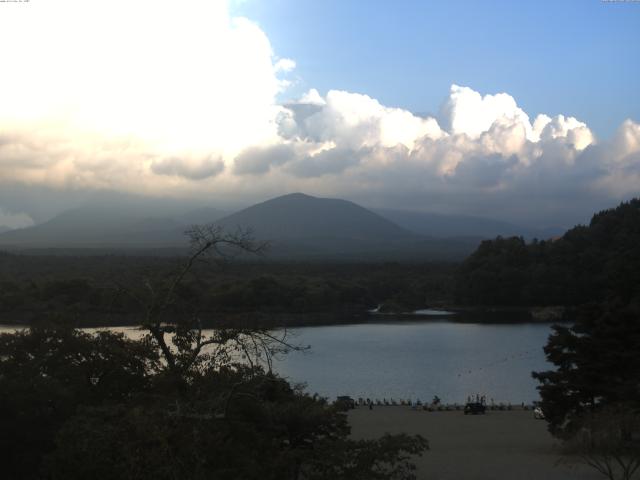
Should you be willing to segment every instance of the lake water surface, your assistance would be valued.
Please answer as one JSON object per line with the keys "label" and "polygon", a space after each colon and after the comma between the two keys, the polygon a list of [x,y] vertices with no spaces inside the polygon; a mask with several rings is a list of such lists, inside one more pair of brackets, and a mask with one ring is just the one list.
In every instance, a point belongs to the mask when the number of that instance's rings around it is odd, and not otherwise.
{"label": "lake water surface", "polygon": [[[293,382],[306,382],[308,390],[333,399],[338,395],[350,395],[355,398],[429,400],[436,394],[446,403],[463,403],[469,395],[478,393],[498,402],[529,403],[537,398],[536,383],[531,377],[531,371],[548,369],[542,348],[546,343],[551,328],[546,324],[473,324],[442,321],[420,321],[399,323],[391,321],[384,323],[322,326],[297,328],[291,331],[293,343],[310,346],[309,351],[292,353],[283,356],[273,365],[276,371]],[[140,332],[131,328],[115,328],[131,337],[138,337]],[[0,327],[0,332],[14,330],[9,327]]]}
{"label": "lake water surface", "polygon": [[276,363],[275,369],[292,382],[307,382],[308,390],[334,399],[337,394],[363,398],[429,400],[436,394],[446,403],[463,403],[468,395],[477,393],[497,402],[528,403],[537,399],[536,383],[531,376],[531,371],[549,369],[543,350],[551,327],[546,324],[473,324],[428,321],[424,322],[365,324],[299,328],[295,330],[294,342],[312,346],[308,352],[292,352]]}

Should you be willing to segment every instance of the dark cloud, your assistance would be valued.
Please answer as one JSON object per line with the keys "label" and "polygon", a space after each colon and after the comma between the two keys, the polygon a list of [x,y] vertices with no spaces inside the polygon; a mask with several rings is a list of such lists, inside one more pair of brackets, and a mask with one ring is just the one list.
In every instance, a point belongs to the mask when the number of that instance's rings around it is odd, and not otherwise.
{"label": "dark cloud", "polygon": [[291,139],[296,138],[309,139],[309,133],[303,127],[308,118],[322,111],[323,106],[309,103],[290,103],[284,106],[291,115],[281,115],[278,121],[278,133],[282,138]]}
{"label": "dark cloud", "polygon": [[509,169],[518,164],[518,160],[516,156],[506,158],[499,154],[488,155],[490,156],[479,157],[478,156],[466,158],[457,164],[454,174],[446,177],[449,182],[457,184],[463,184],[475,187],[487,188],[498,186],[508,173]]}
{"label": "dark cloud", "polygon": [[358,164],[359,158],[364,152],[356,152],[346,149],[334,148],[329,150],[325,150],[313,156],[307,156],[288,165],[286,171],[297,177],[319,177],[331,174],[339,174],[343,172],[347,169]]}
{"label": "dark cloud", "polygon": [[233,170],[235,174],[244,175],[250,174],[255,175],[265,174],[273,167],[287,163],[295,158],[295,150],[291,145],[285,144],[277,144],[279,145],[260,147],[250,147],[244,150],[235,158]]}

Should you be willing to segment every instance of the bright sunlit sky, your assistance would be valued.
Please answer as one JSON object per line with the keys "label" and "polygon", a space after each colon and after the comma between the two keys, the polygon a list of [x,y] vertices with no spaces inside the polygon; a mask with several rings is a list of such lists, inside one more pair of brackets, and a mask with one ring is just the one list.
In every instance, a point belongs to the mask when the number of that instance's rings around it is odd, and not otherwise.
{"label": "bright sunlit sky", "polygon": [[531,225],[571,225],[640,192],[640,3],[598,1],[476,1],[216,0],[32,0],[28,2],[0,2],[0,226],[20,228],[95,197],[129,195],[159,197],[229,208],[292,192],[349,199],[367,206],[486,216]]}
{"label": "bright sunlit sky", "polygon": [[297,91],[315,87],[322,92],[337,89],[367,93],[387,105],[398,106],[419,113],[436,113],[451,83],[470,86],[481,92],[507,92],[515,97],[522,108],[530,114],[545,113],[549,114],[568,113],[586,122],[598,135],[609,136],[625,118],[640,119],[640,4],[591,0],[512,1],[494,0],[420,1],[268,0],[248,0],[232,3],[233,11],[253,19],[266,31],[276,52],[296,60]]}

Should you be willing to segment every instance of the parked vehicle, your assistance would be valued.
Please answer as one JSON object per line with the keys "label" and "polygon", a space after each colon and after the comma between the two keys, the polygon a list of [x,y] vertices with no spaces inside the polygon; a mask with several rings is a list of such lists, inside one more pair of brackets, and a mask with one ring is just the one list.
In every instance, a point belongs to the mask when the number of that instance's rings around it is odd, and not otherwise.
{"label": "parked vehicle", "polygon": [[481,402],[467,402],[464,408],[464,413],[465,415],[470,414],[476,415],[477,414],[485,414],[486,412],[486,406]]}
{"label": "parked vehicle", "polygon": [[345,411],[356,408],[356,403],[354,399],[352,397],[348,396],[338,396],[336,400],[335,404],[340,410]]}

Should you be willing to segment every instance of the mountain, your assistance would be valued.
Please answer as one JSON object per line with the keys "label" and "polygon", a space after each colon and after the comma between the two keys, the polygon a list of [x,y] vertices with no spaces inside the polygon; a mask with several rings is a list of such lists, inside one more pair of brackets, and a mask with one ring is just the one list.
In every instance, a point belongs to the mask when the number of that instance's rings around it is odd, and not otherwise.
{"label": "mountain", "polygon": [[282,196],[257,204],[215,222],[230,231],[240,228],[250,228],[257,239],[270,241],[269,255],[273,258],[328,258],[356,260],[389,259],[403,260],[418,259],[447,259],[462,258],[477,246],[477,241],[427,238],[410,231],[375,213],[352,202],[338,199],[318,198],[299,193]]}
{"label": "mountain", "polygon": [[454,237],[475,237],[485,239],[500,236],[508,237],[513,236],[522,236],[527,239],[538,238],[550,238],[565,233],[561,227],[552,227],[545,229],[535,229],[487,218],[463,215],[446,215],[433,213],[384,209],[374,209],[373,211],[385,218],[408,230],[418,234],[441,238]]}
{"label": "mountain", "polygon": [[153,244],[154,245],[175,244],[180,238],[184,225],[170,218],[158,218],[146,217],[136,211],[120,211],[105,207],[90,206],[67,211],[46,222],[31,227],[14,230],[0,234],[0,245],[30,248],[35,247],[97,247]]}
{"label": "mountain", "polygon": [[408,230],[386,218],[349,201],[314,197],[299,193],[294,193],[269,200],[224,217],[222,211],[207,207],[178,212],[172,205],[162,211],[157,205],[152,208],[140,202],[130,205],[114,202],[99,205],[93,204],[64,212],[48,221],[31,227],[0,233],[0,247],[12,249],[95,249],[110,250],[133,249],[141,253],[159,249],[170,249],[174,252],[187,246],[184,230],[190,225],[216,222],[230,232],[239,228],[250,228],[257,240],[270,242],[268,258],[275,259],[396,260],[459,260],[471,253],[478,243],[478,238],[445,239],[428,237]]}
{"label": "mountain", "polygon": [[11,228],[4,225],[0,225],[0,234],[8,231],[12,230]]}
{"label": "mountain", "polygon": [[402,228],[390,221],[352,202],[336,199],[318,198],[300,193],[294,193],[275,198],[252,206],[224,218],[216,222],[228,229],[240,227],[250,227],[256,236],[267,240],[282,239],[307,239],[329,237],[334,238],[393,240],[400,238],[415,238],[414,234]]}
{"label": "mountain", "polygon": [[80,248],[133,247],[137,248],[154,247],[184,247],[187,243],[184,232],[192,224],[211,223],[223,216],[225,212],[209,207],[205,207],[185,212],[167,211],[165,215],[157,216],[163,212],[136,204],[130,206],[108,203],[104,205],[88,205],[61,213],[48,221],[31,227],[13,230],[0,231],[0,245],[24,248]]}

